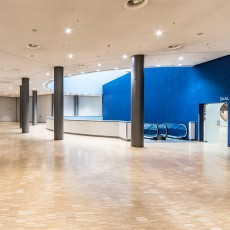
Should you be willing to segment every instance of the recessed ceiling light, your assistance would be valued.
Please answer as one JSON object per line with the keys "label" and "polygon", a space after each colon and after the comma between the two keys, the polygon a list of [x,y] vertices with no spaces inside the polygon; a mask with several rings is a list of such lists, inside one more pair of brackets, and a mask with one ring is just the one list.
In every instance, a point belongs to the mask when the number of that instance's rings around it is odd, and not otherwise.
{"label": "recessed ceiling light", "polygon": [[102,65],[100,63],[96,66],[100,67]]}
{"label": "recessed ceiling light", "polygon": [[72,33],[72,29],[69,27],[65,29],[65,33],[68,35]]}
{"label": "recessed ceiling light", "polygon": [[182,66],[182,64],[178,64],[178,66]]}
{"label": "recessed ceiling light", "polygon": [[30,84],[32,84],[31,80],[29,83]]}
{"label": "recessed ceiling light", "polygon": [[162,65],[157,64],[156,67],[160,67]]}
{"label": "recessed ceiling light", "polygon": [[35,90],[35,88],[32,89]]}
{"label": "recessed ceiling light", "polygon": [[51,74],[48,72],[45,74],[48,76]]}
{"label": "recessed ceiling light", "polygon": [[181,55],[179,58],[179,60],[183,60],[184,59]]}
{"label": "recessed ceiling light", "polygon": [[127,59],[128,56],[125,54],[121,57],[123,57],[123,59]]}
{"label": "recessed ceiling light", "polygon": [[97,69],[97,73],[98,72],[101,70]]}
{"label": "recessed ceiling light", "polygon": [[8,87],[11,89],[12,89],[12,87]]}
{"label": "recessed ceiling light", "polygon": [[118,67],[113,68],[116,70],[118,70]]}
{"label": "recessed ceiling light", "polygon": [[155,31],[155,34],[157,37],[161,37],[163,35],[163,31],[159,29]]}
{"label": "recessed ceiling light", "polygon": [[27,48],[32,49],[37,49],[41,47],[37,44],[35,44],[29,43],[27,46]]}
{"label": "recessed ceiling light", "polygon": [[81,74],[84,74],[86,72],[81,72]]}
{"label": "recessed ceiling light", "polygon": [[68,58],[71,59],[73,58],[73,54],[71,52],[69,55],[68,53]]}

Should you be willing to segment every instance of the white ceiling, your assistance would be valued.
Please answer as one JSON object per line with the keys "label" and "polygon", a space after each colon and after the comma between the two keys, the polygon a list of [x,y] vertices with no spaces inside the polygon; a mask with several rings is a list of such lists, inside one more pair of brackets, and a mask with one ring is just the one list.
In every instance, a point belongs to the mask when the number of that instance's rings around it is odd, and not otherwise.
{"label": "white ceiling", "polygon": [[[64,0],[0,0],[0,95],[7,96],[17,96],[22,77],[29,77],[31,81],[30,89],[36,88],[39,94],[46,94],[51,92],[43,88],[43,83],[53,79],[53,66],[63,66],[65,70],[65,76],[87,72],[93,72],[98,69],[103,70],[118,68],[130,68],[130,56],[137,54],[142,54],[146,55],[145,66],[175,66],[179,64],[190,66],[230,54],[229,42],[230,38],[229,22],[230,18],[230,0],[150,0],[146,6],[137,10],[128,10],[124,8],[124,0]],[[181,44],[183,48],[176,50],[167,50],[168,45]],[[33,50],[26,47],[28,43],[39,44],[41,48]],[[158,38],[154,34],[157,29],[163,29],[163,36]],[[72,34],[66,35],[64,30],[68,27],[72,28]],[[73,59],[67,59],[70,52],[74,55]],[[121,55],[128,54],[128,59],[124,60]],[[183,62],[178,60],[179,56],[184,56]],[[196,35],[202,31],[203,35]],[[32,32],[34,28],[38,32]],[[83,63],[84,67],[78,67]],[[49,71],[49,76],[45,75]],[[101,67],[96,66],[100,63]]]}

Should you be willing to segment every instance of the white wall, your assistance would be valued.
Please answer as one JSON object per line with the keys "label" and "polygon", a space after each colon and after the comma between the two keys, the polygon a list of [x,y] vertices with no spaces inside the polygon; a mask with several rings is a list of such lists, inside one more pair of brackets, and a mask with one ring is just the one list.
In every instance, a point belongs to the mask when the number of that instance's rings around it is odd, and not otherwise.
{"label": "white wall", "polygon": [[[102,116],[102,97],[100,96],[78,96],[78,104],[76,104],[77,110],[78,112],[78,116]],[[51,106],[52,102],[52,95],[39,95],[37,101],[38,105],[37,112],[38,122],[46,122],[46,117],[51,116],[52,110]],[[64,96],[64,116],[74,116],[74,108],[75,110],[74,102],[75,104],[74,96]],[[20,113],[20,100],[21,99],[17,98],[17,121],[19,121]],[[30,97],[30,123],[32,120],[32,97]],[[15,112],[16,114],[16,99],[14,98],[8,98],[10,99],[14,99],[15,101]],[[15,119],[16,119],[16,115],[15,114]]]}
{"label": "white wall", "polygon": [[102,97],[100,96],[79,96],[78,99],[78,116],[102,116]]}
{"label": "white wall", "polygon": [[0,121],[16,121],[16,98],[4,97],[0,97]]}
{"label": "white wall", "polygon": [[[52,99],[52,95],[39,95],[37,99],[37,116],[38,122],[46,122],[46,118],[49,116],[51,116],[52,108],[51,109]],[[20,98],[17,98],[17,121],[19,121],[20,117]],[[30,107],[30,122],[32,122],[32,98],[31,96],[29,101]]]}
{"label": "white wall", "polygon": [[75,113],[74,109],[74,105],[75,101],[74,96],[64,96],[64,116],[74,116],[74,111]]}
{"label": "white wall", "polygon": [[37,104],[37,116],[38,122],[44,122],[44,123],[46,122],[46,118],[49,116],[51,116],[52,110],[52,95],[40,95],[39,97],[38,95]]}

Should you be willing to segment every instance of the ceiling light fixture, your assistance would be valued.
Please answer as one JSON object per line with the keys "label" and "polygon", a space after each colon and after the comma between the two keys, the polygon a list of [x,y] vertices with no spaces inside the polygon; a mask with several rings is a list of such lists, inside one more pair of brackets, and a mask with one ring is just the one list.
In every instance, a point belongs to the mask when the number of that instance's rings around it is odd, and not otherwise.
{"label": "ceiling light fixture", "polygon": [[128,56],[125,54],[121,57],[123,57],[123,59],[127,59]]}
{"label": "ceiling light fixture", "polygon": [[156,67],[160,67],[162,65],[157,64]]}
{"label": "ceiling light fixture", "polygon": [[182,64],[178,64],[179,67],[183,65]]}
{"label": "ceiling light fixture", "polygon": [[86,72],[81,72],[81,74],[84,74]]}
{"label": "ceiling light fixture", "polygon": [[72,29],[69,27],[65,29],[65,33],[68,35],[72,33]]}
{"label": "ceiling light fixture", "polygon": [[101,67],[101,66],[100,62],[97,66],[100,67]]}
{"label": "ceiling light fixture", "polygon": [[181,61],[184,59],[181,55],[179,58],[180,62]]}
{"label": "ceiling light fixture", "polygon": [[159,29],[155,31],[155,34],[157,37],[161,37],[163,35],[163,31]]}
{"label": "ceiling light fixture", "polygon": [[48,72],[45,74],[48,76],[51,74]]}
{"label": "ceiling light fixture", "polygon": [[118,67],[113,68],[116,70],[118,70]]}
{"label": "ceiling light fixture", "polygon": [[73,59],[73,54],[71,52],[69,55],[68,53],[68,58],[71,59]]}
{"label": "ceiling light fixture", "polygon": [[97,69],[97,73],[98,72],[101,70]]}

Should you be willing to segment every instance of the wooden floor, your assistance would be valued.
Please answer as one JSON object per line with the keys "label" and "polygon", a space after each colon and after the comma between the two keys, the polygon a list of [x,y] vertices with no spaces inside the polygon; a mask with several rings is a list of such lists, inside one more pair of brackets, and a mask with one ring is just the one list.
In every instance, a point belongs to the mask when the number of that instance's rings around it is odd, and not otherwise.
{"label": "wooden floor", "polygon": [[130,143],[119,139],[66,135],[64,141],[54,141],[52,132],[45,129],[45,124],[30,128],[30,134],[21,134],[17,123],[0,123],[0,229],[8,230],[15,229],[21,229],[86,230],[142,230],[146,229],[157,230],[165,229],[174,230],[187,229],[204,230],[230,230],[230,148],[207,143],[187,142],[160,142],[146,143],[144,148],[131,148]]}

